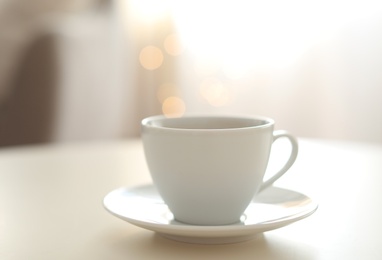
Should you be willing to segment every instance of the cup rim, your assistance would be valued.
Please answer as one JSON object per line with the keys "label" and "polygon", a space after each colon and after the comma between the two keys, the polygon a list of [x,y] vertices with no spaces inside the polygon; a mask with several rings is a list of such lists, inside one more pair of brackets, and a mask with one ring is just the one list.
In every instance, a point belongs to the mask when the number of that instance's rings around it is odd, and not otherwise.
{"label": "cup rim", "polygon": [[[274,125],[274,120],[271,118],[263,116],[251,115],[191,115],[187,115],[180,117],[167,117],[164,115],[154,115],[156,116],[145,117],[141,122],[141,126],[144,128],[153,129],[157,129],[171,131],[187,131],[198,132],[235,131],[247,129],[262,129],[267,128]],[[250,121],[257,122],[261,121],[261,124],[251,124],[240,126],[235,127],[213,128],[202,128],[182,127],[178,127],[164,126],[160,124],[156,124],[153,122],[164,121],[168,121],[191,120],[196,120],[194,119],[213,120],[240,120],[250,122]]]}

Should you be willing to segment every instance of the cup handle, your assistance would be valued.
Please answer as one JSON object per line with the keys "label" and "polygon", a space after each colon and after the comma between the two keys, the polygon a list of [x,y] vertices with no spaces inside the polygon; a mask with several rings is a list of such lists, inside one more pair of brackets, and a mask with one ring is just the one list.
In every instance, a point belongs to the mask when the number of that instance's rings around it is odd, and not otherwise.
{"label": "cup handle", "polygon": [[288,160],[282,168],[275,174],[261,185],[259,191],[261,191],[265,189],[271,185],[278,179],[292,166],[295,161],[297,157],[298,151],[298,143],[296,138],[286,131],[283,130],[273,131],[273,140],[272,144],[274,142],[278,139],[283,137],[287,138],[290,142],[292,146],[292,148],[290,156]]}

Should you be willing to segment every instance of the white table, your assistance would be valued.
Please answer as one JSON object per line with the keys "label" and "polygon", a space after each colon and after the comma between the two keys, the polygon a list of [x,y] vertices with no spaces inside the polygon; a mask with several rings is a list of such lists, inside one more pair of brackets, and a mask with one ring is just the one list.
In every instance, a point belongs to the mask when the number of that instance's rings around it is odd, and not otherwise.
{"label": "white table", "polygon": [[0,149],[0,259],[196,259],[358,259],[382,259],[382,145],[332,141],[301,139],[299,158],[288,174],[278,181],[276,185],[301,192],[319,201],[319,209],[312,216],[285,227],[267,232],[250,241],[240,243],[223,245],[202,245],[182,243],[166,239],[150,231],[134,226],[111,215],[103,208],[102,201],[104,196],[113,189],[123,186],[134,186],[151,182],[145,163],[140,140],[57,145],[47,145]]}

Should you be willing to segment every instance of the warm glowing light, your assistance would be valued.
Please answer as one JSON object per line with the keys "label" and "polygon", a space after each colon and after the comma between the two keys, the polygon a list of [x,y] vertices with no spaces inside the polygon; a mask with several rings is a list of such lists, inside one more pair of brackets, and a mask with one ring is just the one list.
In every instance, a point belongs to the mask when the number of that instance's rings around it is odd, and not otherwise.
{"label": "warm glowing light", "polygon": [[158,87],[157,93],[157,97],[160,103],[163,104],[165,100],[169,97],[174,96],[178,96],[178,89],[176,85],[171,83],[164,83]]}
{"label": "warm glowing light", "polygon": [[232,91],[219,80],[216,78],[207,78],[201,83],[200,88],[200,93],[203,98],[211,105],[217,107],[219,107],[227,105],[231,103],[233,98],[233,95]]}
{"label": "warm glowing light", "polygon": [[196,62],[197,71],[205,75],[211,75],[219,69],[230,79],[239,79],[246,76],[252,68],[266,69],[271,68],[285,68],[292,65],[317,43],[324,41],[336,33],[337,29],[349,26],[355,21],[364,21],[378,17],[382,9],[382,1],[372,0],[354,1],[336,0],[308,1],[298,0],[284,1],[280,0],[262,1],[237,0],[233,1],[209,0],[180,1],[168,0],[124,0],[118,1],[118,10],[124,11],[126,19],[126,29],[134,27],[137,31],[136,37],[139,39],[140,25],[147,23],[157,25],[161,23],[160,19],[172,17],[178,33],[176,39],[172,36],[165,40],[165,50],[171,55],[178,55],[183,48],[174,47],[180,42],[185,44],[190,54],[194,57],[205,57]]}
{"label": "warm glowing light", "polygon": [[[293,62],[290,58],[301,54],[304,50],[305,38],[307,33],[301,34],[301,24],[295,24],[296,20],[290,18],[291,14],[295,10],[288,10],[288,6],[280,2],[274,3],[246,1],[223,2],[209,1],[201,7],[196,4],[184,9],[178,9],[175,16],[179,31],[187,45],[189,50],[196,55],[200,54],[208,60],[215,59],[217,63],[221,64],[225,73],[229,78],[236,79],[243,77],[251,66],[271,64],[275,66],[283,66],[288,63]],[[273,5],[285,5],[286,10],[282,12]],[[198,14],[197,19],[191,19],[190,15],[194,16],[196,12]]]}
{"label": "warm glowing light", "polygon": [[279,69],[290,67],[316,44],[326,40],[340,28],[349,25],[357,19],[366,19],[377,16],[382,8],[382,2],[374,0],[357,1],[333,0],[324,0],[319,2],[298,0],[286,1],[279,0],[265,1],[253,1],[243,0],[229,1],[207,0],[195,0],[189,2],[179,1],[174,6],[174,18],[180,34],[193,56],[201,55],[207,59],[214,59],[221,64],[224,74],[231,79],[243,78],[251,68],[271,68]]}
{"label": "warm glowing light", "polygon": [[151,23],[156,21],[164,17],[169,14],[171,6],[171,0],[125,0],[121,2],[126,2],[126,7],[131,15],[135,17],[139,20],[146,23]]}
{"label": "warm glowing light", "polygon": [[168,97],[163,103],[162,106],[162,110],[163,114],[167,117],[180,117],[184,115],[186,108],[185,103],[181,98],[173,96],[170,96],[172,97]]}
{"label": "warm glowing light", "polygon": [[158,68],[162,65],[164,58],[162,51],[157,47],[153,46],[147,46],[142,49],[139,56],[139,60],[141,64],[145,69],[150,70],[154,70]]}
{"label": "warm glowing light", "polygon": [[167,53],[171,55],[176,56],[180,55],[184,50],[185,48],[180,39],[179,40],[179,35],[175,34],[171,34],[167,36],[164,41],[164,46]]}

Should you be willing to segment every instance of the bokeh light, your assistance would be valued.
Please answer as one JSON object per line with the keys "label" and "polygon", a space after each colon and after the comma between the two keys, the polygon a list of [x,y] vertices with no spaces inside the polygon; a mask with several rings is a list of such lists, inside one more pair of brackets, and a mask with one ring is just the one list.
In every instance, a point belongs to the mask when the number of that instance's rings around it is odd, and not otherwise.
{"label": "bokeh light", "polygon": [[184,51],[185,47],[183,43],[181,41],[178,34],[174,33],[167,36],[164,41],[164,47],[167,53],[173,56],[177,56],[181,54]]}
{"label": "bokeh light", "polygon": [[204,100],[205,99],[211,106],[218,107],[225,106],[233,102],[233,93],[231,89],[227,86],[222,83],[219,79],[211,77],[204,80],[202,82],[200,86],[200,94]]}
{"label": "bokeh light", "polygon": [[164,58],[162,51],[158,47],[149,45],[143,48],[140,52],[139,59],[140,63],[145,69],[150,70],[154,70],[158,68],[162,65]]}
{"label": "bokeh light", "polygon": [[180,98],[175,96],[172,96],[165,99],[162,105],[162,110],[163,114],[167,117],[179,117],[183,116],[186,110],[186,106],[184,101]]}

